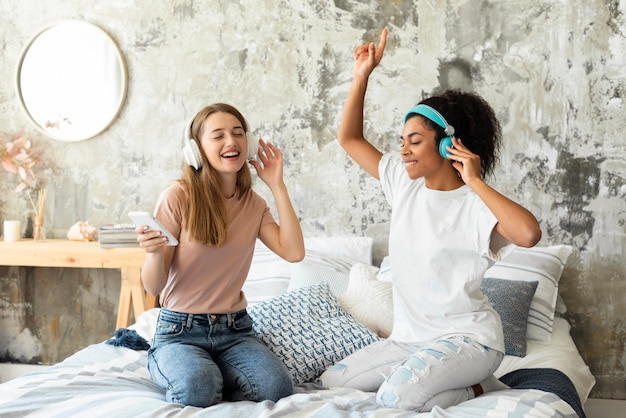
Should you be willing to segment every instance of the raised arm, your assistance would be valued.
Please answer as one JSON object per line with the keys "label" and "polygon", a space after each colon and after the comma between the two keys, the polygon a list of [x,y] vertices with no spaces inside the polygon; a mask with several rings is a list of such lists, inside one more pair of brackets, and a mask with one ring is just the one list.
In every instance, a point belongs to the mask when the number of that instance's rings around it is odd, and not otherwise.
{"label": "raised arm", "polygon": [[378,164],[383,154],[364,138],[363,127],[363,120],[364,102],[369,76],[382,59],[386,43],[387,29],[383,29],[378,47],[371,43],[365,44],[356,48],[354,52],[354,77],[344,107],[338,133],[338,139],[339,143],[355,162],[371,175],[378,179]]}
{"label": "raised arm", "polygon": [[264,244],[279,256],[288,261],[293,262],[301,261],[305,257],[304,242],[301,227],[289,196],[288,191],[283,179],[283,156],[280,150],[270,143],[259,140],[261,148],[258,154],[261,162],[253,160],[251,162],[260,178],[267,184],[273,194],[278,214],[278,224],[272,223],[264,225],[261,229],[259,237]]}

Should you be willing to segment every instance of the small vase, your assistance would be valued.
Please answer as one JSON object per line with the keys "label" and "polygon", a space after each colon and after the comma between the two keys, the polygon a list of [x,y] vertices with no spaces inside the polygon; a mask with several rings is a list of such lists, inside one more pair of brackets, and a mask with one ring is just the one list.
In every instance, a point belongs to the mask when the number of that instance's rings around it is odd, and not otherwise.
{"label": "small vase", "polygon": [[46,239],[45,235],[45,231],[43,226],[44,224],[44,220],[43,216],[35,216],[35,220],[33,230],[33,240],[37,241],[38,240],[44,240]]}

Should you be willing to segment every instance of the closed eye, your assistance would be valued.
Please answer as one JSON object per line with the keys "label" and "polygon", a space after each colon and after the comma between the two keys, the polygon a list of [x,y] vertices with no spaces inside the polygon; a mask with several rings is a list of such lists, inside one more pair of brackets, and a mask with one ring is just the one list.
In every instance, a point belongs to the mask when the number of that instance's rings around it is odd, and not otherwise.
{"label": "closed eye", "polygon": [[[414,140],[410,141],[410,145],[419,145],[422,141],[418,139],[412,139]],[[405,142],[403,139],[400,144],[400,149],[401,149],[405,146]]]}

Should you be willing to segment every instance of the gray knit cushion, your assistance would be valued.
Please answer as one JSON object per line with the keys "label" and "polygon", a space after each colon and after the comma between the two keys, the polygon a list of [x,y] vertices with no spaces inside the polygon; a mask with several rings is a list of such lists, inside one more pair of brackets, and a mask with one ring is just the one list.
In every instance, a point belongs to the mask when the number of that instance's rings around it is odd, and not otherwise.
{"label": "gray knit cushion", "polygon": [[482,282],[481,289],[501,318],[503,329],[505,344],[505,353],[511,355],[522,357],[526,356],[526,336],[529,313],[532,300],[538,285],[538,281],[518,281],[489,278],[485,277]]}

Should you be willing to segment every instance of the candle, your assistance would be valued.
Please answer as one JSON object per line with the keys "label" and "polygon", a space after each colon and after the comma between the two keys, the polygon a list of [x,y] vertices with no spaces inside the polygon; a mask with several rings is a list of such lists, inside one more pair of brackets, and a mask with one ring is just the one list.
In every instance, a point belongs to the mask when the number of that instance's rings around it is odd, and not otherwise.
{"label": "candle", "polygon": [[21,236],[21,226],[20,221],[14,220],[4,220],[4,241],[7,242],[19,241]]}

